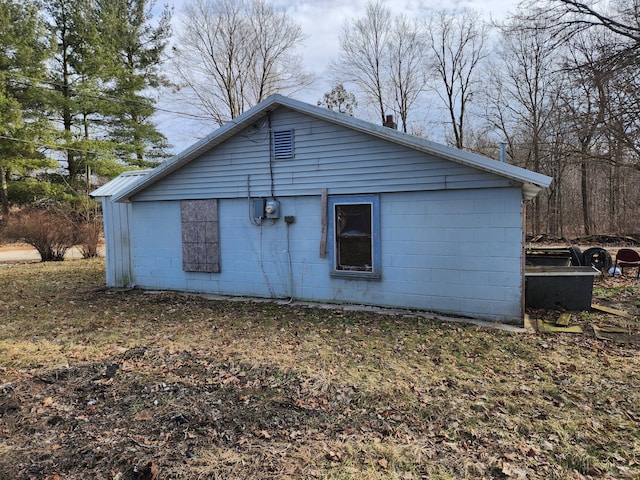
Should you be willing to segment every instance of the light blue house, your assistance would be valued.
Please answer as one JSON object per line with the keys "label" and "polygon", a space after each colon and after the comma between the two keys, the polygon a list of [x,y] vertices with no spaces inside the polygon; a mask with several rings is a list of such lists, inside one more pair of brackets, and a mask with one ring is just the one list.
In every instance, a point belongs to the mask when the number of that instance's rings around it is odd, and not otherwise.
{"label": "light blue house", "polygon": [[319,302],[350,303],[424,310],[515,323],[521,322],[524,308],[524,203],[550,184],[549,177],[280,96],[275,94],[152,171],[123,174],[92,194],[104,201],[107,262],[107,285],[272,298],[289,298]]}

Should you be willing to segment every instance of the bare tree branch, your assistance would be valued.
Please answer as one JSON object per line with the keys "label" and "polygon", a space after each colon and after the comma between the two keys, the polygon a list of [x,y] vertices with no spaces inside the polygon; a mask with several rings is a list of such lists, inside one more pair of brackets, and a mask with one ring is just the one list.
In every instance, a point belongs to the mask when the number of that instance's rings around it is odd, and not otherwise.
{"label": "bare tree branch", "polygon": [[410,22],[405,16],[398,16],[394,20],[390,38],[387,48],[387,63],[394,99],[395,107],[399,115],[404,133],[408,132],[408,120],[409,112],[425,90],[426,82],[424,55],[427,45],[425,34],[423,29],[418,22]]}
{"label": "bare tree branch", "polygon": [[388,82],[384,68],[385,52],[390,33],[392,23],[391,11],[384,7],[381,0],[371,1],[367,4],[365,16],[345,24],[340,32],[339,39],[341,51],[338,60],[332,63],[331,67],[338,83],[346,82],[353,83],[361,89],[367,100],[376,105],[381,122],[384,122],[388,103],[386,99],[385,86]]}
{"label": "bare tree branch", "polygon": [[466,117],[467,109],[477,88],[479,79],[478,74],[482,62],[487,56],[486,44],[488,35],[488,27],[481,22],[478,14],[470,10],[465,10],[452,14],[444,10],[437,13],[430,22],[427,29],[430,33],[431,65],[437,79],[434,89],[444,104],[449,115],[453,134],[453,144],[458,148],[464,148]]}
{"label": "bare tree branch", "polygon": [[293,54],[294,49],[300,45],[304,39],[300,26],[296,24],[284,13],[278,11],[264,0],[196,0],[186,6],[178,47],[174,48],[174,65],[184,93],[190,103],[209,115],[220,125],[237,116],[274,93],[290,94],[311,84],[312,77],[302,66],[301,58]]}

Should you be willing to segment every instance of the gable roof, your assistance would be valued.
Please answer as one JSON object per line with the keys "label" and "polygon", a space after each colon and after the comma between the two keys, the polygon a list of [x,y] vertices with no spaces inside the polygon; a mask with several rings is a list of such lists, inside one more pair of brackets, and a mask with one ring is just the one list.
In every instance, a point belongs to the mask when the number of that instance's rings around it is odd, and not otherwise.
{"label": "gable roof", "polygon": [[303,114],[351,129],[431,155],[494,174],[522,184],[524,197],[530,199],[536,196],[541,189],[549,186],[553,178],[518,167],[401,132],[396,130],[332,111],[325,108],[315,106],[280,95],[274,94],[216,130],[135,181],[126,184],[113,194],[113,200],[117,202],[128,201],[133,196],[202,155],[257,121],[267,113],[281,107],[285,107]]}

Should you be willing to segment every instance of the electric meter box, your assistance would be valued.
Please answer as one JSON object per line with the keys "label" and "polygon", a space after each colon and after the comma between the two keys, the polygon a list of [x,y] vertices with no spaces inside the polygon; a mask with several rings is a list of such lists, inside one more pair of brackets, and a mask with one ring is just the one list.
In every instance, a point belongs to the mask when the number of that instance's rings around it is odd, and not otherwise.
{"label": "electric meter box", "polygon": [[276,219],[280,217],[280,202],[276,200],[272,199],[266,199],[264,211],[265,209],[266,218],[272,219]]}
{"label": "electric meter box", "polygon": [[253,217],[260,219],[266,218],[271,219],[276,219],[280,218],[280,201],[273,199],[253,199]]}
{"label": "electric meter box", "polygon": [[256,218],[261,218],[259,219],[265,218],[265,200],[263,199],[253,199],[253,217]]}

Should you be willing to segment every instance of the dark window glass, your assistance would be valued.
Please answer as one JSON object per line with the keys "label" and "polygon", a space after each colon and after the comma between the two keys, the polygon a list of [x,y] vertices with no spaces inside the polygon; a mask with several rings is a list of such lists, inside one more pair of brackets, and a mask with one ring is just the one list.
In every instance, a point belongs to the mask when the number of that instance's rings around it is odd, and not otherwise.
{"label": "dark window glass", "polygon": [[372,226],[372,204],[339,204],[335,206],[336,244],[336,270],[372,272],[373,267]]}

